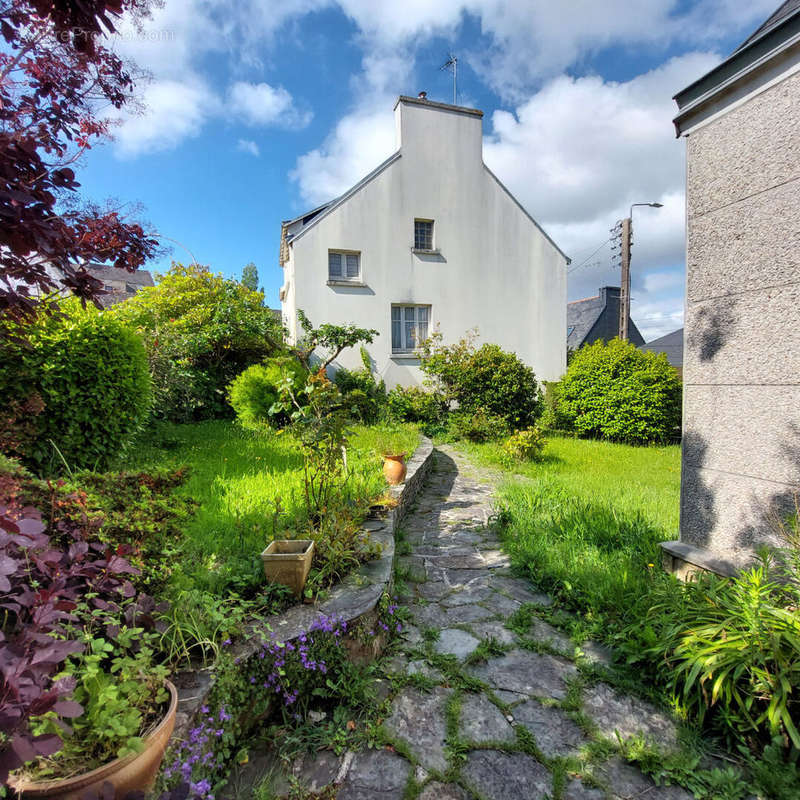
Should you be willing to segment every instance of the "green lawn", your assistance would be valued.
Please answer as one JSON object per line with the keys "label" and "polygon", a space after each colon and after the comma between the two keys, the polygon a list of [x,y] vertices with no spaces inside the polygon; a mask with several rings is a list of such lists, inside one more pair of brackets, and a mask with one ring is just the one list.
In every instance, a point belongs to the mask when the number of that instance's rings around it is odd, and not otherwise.
{"label": "green lawn", "polygon": [[[582,613],[601,628],[602,620],[623,623],[660,568],[659,541],[677,538],[680,473],[680,447],[635,447],[592,440],[552,437],[548,443],[542,463],[525,463],[505,472],[497,497],[504,542],[515,566],[530,577],[536,585],[554,594],[561,604]],[[502,469],[501,449],[496,445],[462,445],[479,464]]]}
{"label": "green lawn", "polygon": [[[187,527],[173,583],[213,591],[236,582],[240,572],[246,584],[258,566],[258,555],[272,537],[274,524],[278,530],[300,530],[305,522],[303,491],[302,453],[291,434],[268,431],[258,433],[245,430],[232,421],[211,421],[184,425],[158,424],[114,466],[119,469],[134,470],[187,466],[189,473],[188,481],[178,490],[199,502],[196,516]],[[378,496],[386,485],[381,470],[380,451],[389,450],[412,453],[418,444],[419,431],[412,425],[354,426],[348,450],[349,477],[344,489],[347,498],[358,504]],[[279,500],[281,511],[276,520],[276,504]]]}

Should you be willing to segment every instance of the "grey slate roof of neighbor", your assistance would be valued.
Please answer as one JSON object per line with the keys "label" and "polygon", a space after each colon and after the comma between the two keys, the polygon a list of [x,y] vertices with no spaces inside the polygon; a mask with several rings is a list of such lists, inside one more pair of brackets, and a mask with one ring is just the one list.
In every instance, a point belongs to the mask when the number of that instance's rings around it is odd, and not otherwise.
{"label": "grey slate roof of neighbor", "polygon": [[669,362],[673,367],[682,368],[683,364],[683,357],[684,329],[681,328],[645,344],[639,348],[643,351],[647,351],[657,353],[665,353]]}
{"label": "grey slate roof of neighbor", "polygon": [[[619,331],[619,317],[620,287],[601,287],[597,296],[567,303],[567,347],[575,351],[583,345],[592,343],[600,339],[607,341],[617,336]],[[644,345],[644,339],[632,319],[629,318],[629,340],[636,346]]]}
{"label": "grey slate roof of neighbor", "polygon": [[702,110],[715,109],[714,101],[725,93],[730,93],[750,79],[757,79],[777,57],[800,45],[800,0],[787,0],[727,58],[713,69],[677,93],[674,97],[680,111],[674,120],[677,136],[681,135],[692,119]]}
{"label": "grey slate roof of neighbor", "polygon": [[154,281],[151,273],[147,270],[138,269],[132,272],[121,268],[112,267],[99,264],[93,264],[87,267],[87,271],[94,277],[102,281],[123,281],[138,286],[154,286]]}
{"label": "grey slate roof of neighbor", "polygon": [[138,269],[132,272],[123,269],[100,264],[92,264],[87,267],[87,271],[95,278],[106,284],[112,282],[124,282],[125,286],[124,290],[116,287],[102,295],[98,298],[104,309],[132,297],[141,287],[153,287],[155,284],[151,273],[147,270]]}

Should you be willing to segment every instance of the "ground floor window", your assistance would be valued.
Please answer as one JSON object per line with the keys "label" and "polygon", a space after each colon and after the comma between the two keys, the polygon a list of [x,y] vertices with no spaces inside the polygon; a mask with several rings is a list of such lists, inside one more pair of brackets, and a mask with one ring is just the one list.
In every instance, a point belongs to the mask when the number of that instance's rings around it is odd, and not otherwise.
{"label": "ground floor window", "polygon": [[391,311],[392,352],[411,352],[417,349],[428,336],[428,331],[431,307],[427,305],[393,305]]}

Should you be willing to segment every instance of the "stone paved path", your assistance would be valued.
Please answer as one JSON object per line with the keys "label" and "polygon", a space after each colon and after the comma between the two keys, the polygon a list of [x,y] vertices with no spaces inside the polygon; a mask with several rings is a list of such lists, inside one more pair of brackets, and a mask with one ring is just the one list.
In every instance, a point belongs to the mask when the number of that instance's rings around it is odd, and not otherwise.
{"label": "stone paved path", "polygon": [[561,632],[535,617],[523,636],[504,627],[510,616],[525,604],[548,606],[552,599],[531,589],[529,582],[513,577],[489,522],[492,509],[492,487],[480,479],[464,457],[449,447],[437,449],[435,466],[415,509],[404,522],[406,553],[397,559],[397,570],[413,622],[405,628],[401,652],[384,661],[387,674],[398,686],[384,727],[394,748],[350,754],[341,761],[327,753],[308,759],[299,772],[301,781],[317,791],[328,782],[338,783],[338,800],[398,800],[409,795],[431,800],[519,800],[556,797],[562,800],[595,800],[633,798],[645,800],[691,800],[691,795],[677,787],[656,787],[648,777],[616,756],[604,760],[586,750],[593,741],[642,736],[663,751],[676,747],[677,731],[674,721],[642,700],[622,693],[584,668],[591,663],[602,666],[609,653],[590,642],[578,648]]}

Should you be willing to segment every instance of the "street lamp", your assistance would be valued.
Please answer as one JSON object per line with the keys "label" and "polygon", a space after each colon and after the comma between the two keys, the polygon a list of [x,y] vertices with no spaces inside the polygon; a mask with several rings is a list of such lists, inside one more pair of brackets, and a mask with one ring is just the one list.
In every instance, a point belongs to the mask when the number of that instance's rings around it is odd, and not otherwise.
{"label": "street lamp", "polygon": [[644,203],[634,203],[630,206],[629,217],[622,220],[621,237],[621,277],[620,300],[619,329],[619,338],[628,341],[628,324],[630,313],[630,269],[632,238],[632,215],[634,207],[645,206],[655,208],[662,208],[663,204],[656,202],[646,202]]}

